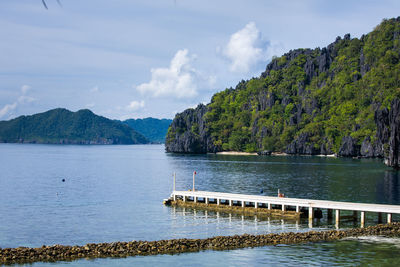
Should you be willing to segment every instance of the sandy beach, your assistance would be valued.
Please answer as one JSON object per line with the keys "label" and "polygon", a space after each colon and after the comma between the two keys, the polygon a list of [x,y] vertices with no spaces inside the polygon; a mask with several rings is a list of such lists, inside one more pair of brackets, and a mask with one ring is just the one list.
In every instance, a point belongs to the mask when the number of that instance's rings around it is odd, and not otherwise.
{"label": "sandy beach", "polygon": [[258,154],[254,152],[254,153],[245,152],[231,151],[225,151],[221,152],[217,152],[216,154],[223,155],[258,155]]}

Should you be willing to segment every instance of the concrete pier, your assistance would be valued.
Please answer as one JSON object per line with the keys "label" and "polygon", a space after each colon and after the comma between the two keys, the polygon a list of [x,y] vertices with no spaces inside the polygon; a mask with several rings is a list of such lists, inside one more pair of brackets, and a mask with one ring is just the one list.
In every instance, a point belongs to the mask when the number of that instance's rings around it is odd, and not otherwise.
{"label": "concrete pier", "polygon": [[[335,222],[337,227],[339,226],[341,217],[341,211],[352,211],[354,215],[345,217],[355,218],[356,221],[360,215],[360,226],[364,227],[366,218],[365,213],[367,212],[378,213],[378,221],[381,222],[383,213],[387,214],[387,223],[392,223],[392,214],[400,214],[400,205],[388,205],[363,203],[345,202],[322,200],[305,199],[281,197],[275,197],[256,195],[234,194],[218,192],[198,191],[179,191],[173,190],[170,200],[188,202],[197,205],[215,205],[218,207],[230,209],[252,209],[257,212],[270,211],[279,211],[283,216],[286,212],[292,215],[300,216],[302,210],[308,211],[308,217],[311,222],[315,217],[318,218],[315,212],[322,214],[321,208],[327,210],[327,217],[331,220],[333,210],[335,210]],[[216,204],[210,204],[210,199],[214,200]]]}

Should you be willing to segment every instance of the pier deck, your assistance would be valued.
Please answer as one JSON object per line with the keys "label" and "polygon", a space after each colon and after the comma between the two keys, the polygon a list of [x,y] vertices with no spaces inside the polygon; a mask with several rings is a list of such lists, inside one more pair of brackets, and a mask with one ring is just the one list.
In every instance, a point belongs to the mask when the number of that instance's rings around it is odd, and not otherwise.
{"label": "pier deck", "polygon": [[226,203],[230,206],[240,203],[242,207],[247,207],[251,205],[255,208],[265,207],[271,209],[273,205],[280,205],[283,212],[289,207],[295,207],[297,212],[304,208],[308,209],[308,216],[311,221],[314,217],[314,209],[328,209],[328,216],[335,210],[336,223],[339,223],[341,210],[353,211],[355,215],[360,211],[361,219],[361,226],[364,226],[365,220],[365,212],[374,212],[379,214],[380,217],[382,213],[387,213],[387,222],[392,223],[392,214],[400,214],[400,205],[394,205],[376,204],[364,203],[344,202],[323,200],[303,199],[297,198],[277,197],[257,195],[235,194],[229,193],[202,191],[172,191],[171,197],[175,202],[177,198],[187,201],[190,199],[194,202],[200,201],[208,204],[211,200],[218,205],[222,205],[222,202]]}

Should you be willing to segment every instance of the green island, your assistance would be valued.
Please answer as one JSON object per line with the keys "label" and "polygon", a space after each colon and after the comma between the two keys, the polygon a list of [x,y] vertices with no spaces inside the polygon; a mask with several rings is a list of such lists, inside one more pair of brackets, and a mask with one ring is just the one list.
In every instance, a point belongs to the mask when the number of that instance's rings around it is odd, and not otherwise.
{"label": "green island", "polygon": [[7,121],[0,121],[0,143],[33,143],[56,144],[144,144],[149,142],[147,138],[130,127],[120,122],[111,120],[95,114],[89,110],[85,109],[74,112],[61,108],[55,109],[29,116],[23,116]]}
{"label": "green island", "polygon": [[261,75],[246,81],[242,80],[235,88],[228,88],[214,95],[208,105],[199,104],[196,109],[188,109],[176,115],[168,131],[165,148],[168,152],[191,153],[213,153],[223,151],[233,151],[256,152],[260,154],[269,154],[275,151],[289,154],[324,155],[335,154],[339,156],[358,157],[383,157],[389,166],[399,167],[400,119],[400,17],[384,20],[371,32],[358,38],[351,38],[350,33],[338,38],[325,48],[305,49],[292,50],[280,57],[274,57]]}

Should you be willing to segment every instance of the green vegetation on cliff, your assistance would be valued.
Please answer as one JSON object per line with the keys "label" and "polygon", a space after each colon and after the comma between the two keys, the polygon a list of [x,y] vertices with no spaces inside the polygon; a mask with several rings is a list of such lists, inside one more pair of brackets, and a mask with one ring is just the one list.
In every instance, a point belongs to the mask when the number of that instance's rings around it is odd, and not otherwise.
{"label": "green vegetation on cliff", "polygon": [[[363,149],[366,156],[383,156],[381,145],[376,142],[377,124],[375,120],[375,111],[385,108],[390,109],[392,101],[400,96],[400,17],[396,19],[386,19],[370,33],[361,37],[351,39],[349,33],[342,38],[338,37],[335,42],[322,49],[297,49],[273,59],[261,76],[247,81],[242,81],[234,88],[227,89],[214,95],[203,118],[205,134],[196,141],[201,142],[208,152],[227,150],[244,151],[252,152],[265,150],[304,154],[321,154],[340,153],[341,149],[344,155],[359,155],[359,152],[346,151],[346,147],[357,147]],[[178,146],[177,142],[188,130],[196,140],[196,123],[184,124],[174,120],[168,133],[166,149],[173,152]],[[372,147],[375,153],[367,150]]]}
{"label": "green vegetation on cliff", "polygon": [[61,108],[57,108],[46,112],[37,114],[30,116],[23,116],[7,121],[0,121],[0,143],[38,143],[61,144],[128,144],[147,143],[148,141],[145,137],[135,131],[128,126],[120,122],[114,121],[101,116],[96,115],[88,109],[73,112]]}

